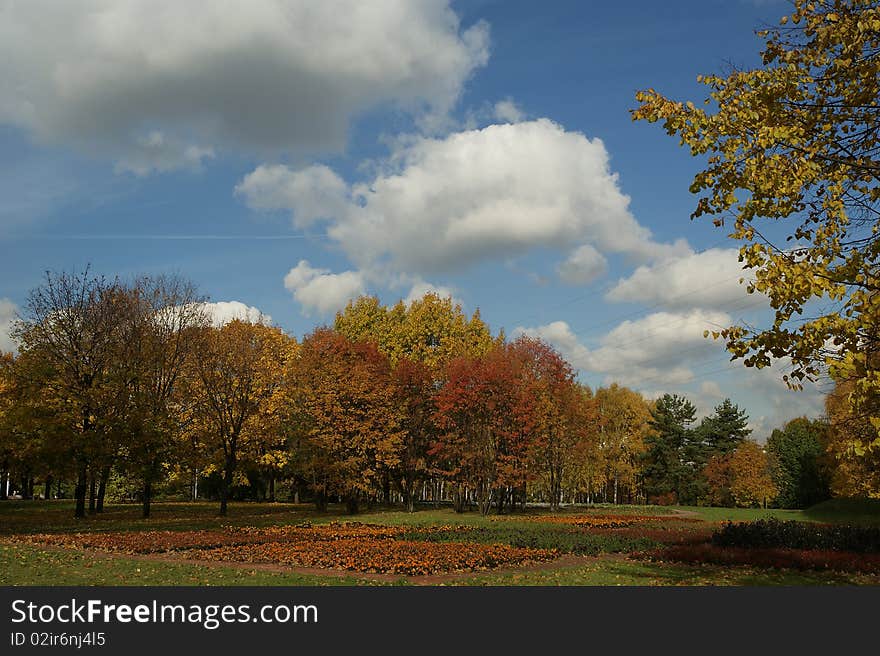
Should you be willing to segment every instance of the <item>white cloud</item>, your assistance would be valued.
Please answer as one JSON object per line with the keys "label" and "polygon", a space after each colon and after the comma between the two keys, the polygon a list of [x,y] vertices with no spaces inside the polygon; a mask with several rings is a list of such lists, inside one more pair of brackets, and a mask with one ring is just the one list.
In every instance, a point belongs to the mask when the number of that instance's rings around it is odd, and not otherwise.
{"label": "white cloud", "polygon": [[313,165],[301,170],[293,171],[283,165],[261,165],[242,180],[235,188],[235,194],[244,198],[249,207],[259,210],[291,210],[295,226],[305,227],[320,219],[329,219],[343,215],[348,211],[348,185],[328,167],[321,165]]}
{"label": "white cloud", "polygon": [[403,302],[408,305],[414,301],[422,299],[427,293],[432,293],[442,298],[451,298],[454,304],[461,304],[460,300],[455,298],[454,291],[452,288],[445,286],[437,286],[418,278],[412,285],[408,294]]}
{"label": "white cloud", "polygon": [[[211,149],[233,148],[262,153],[341,151],[352,118],[371,107],[391,106],[438,123],[456,102],[467,78],[488,61],[488,26],[482,22],[463,30],[448,2],[437,0],[366,2],[351,0],[318,3],[305,0],[251,0],[247,2],[180,0],[32,0],[4,4],[0,24],[0,122],[21,127],[43,142],[77,145],[121,160],[120,167],[132,171],[164,170],[202,160]],[[162,145],[151,145],[151,134],[162,133]]]}
{"label": "white cloud", "polygon": [[17,346],[10,334],[13,322],[16,318],[18,309],[17,305],[7,298],[0,298],[0,352],[11,352],[17,350]]}
{"label": "white cloud", "polygon": [[314,311],[324,315],[343,309],[348,301],[365,293],[365,277],[360,271],[347,271],[335,274],[326,269],[313,268],[307,260],[302,260],[284,277],[284,284],[303,308],[303,312],[307,315]]}
{"label": "white cloud", "polygon": [[585,244],[574,250],[563,263],[558,266],[557,271],[561,279],[570,284],[588,284],[603,275],[607,269],[607,261],[603,255],[591,245]]}
{"label": "white cloud", "polygon": [[[622,279],[605,295],[606,300],[617,302],[658,302],[671,309],[698,307],[716,308],[747,299],[746,285],[738,283],[741,278],[751,279],[749,272],[742,269],[742,265],[738,260],[738,249],[721,249],[713,248],[700,253],[692,252],[658,262],[638,267],[628,278]],[[759,297],[753,296],[756,302]]]}
{"label": "white cloud", "polygon": [[535,328],[516,327],[514,334],[523,333],[539,337],[554,345],[576,367],[588,372],[604,374],[606,383],[616,382],[638,388],[687,384],[694,379],[693,366],[715,352],[722,352],[719,343],[703,337],[704,330],[730,324],[730,317],[725,313],[707,310],[693,310],[686,313],[657,312],[634,321],[624,321],[602,337],[597,348],[591,349],[582,344],[566,322],[559,321]]}
{"label": "white cloud", "polygon": [[601,140],[567,131],[547,118],[454,133],[442,138],[417,137],[395,141],[392,153],[375,179],[343,191],[329,174],[315,175],[313,170],[272,170],[272,177],[258,170],[244,179],[237,189],[251,207],[290,208],[295,223],[308,223],[315,218],[314,199],[318,198],[338,214],[328,223],[327,231],[359,269],[418,275],[461,270],[464,266],[491,259],[505,259],[538,247],[567,250],[572,243],[590,244],[599,249],[645,260],[687,252],[687,243],[661,244],[629,213],[629,198],[620,191],[617,175],[610,171],[608,154]]}
{"label": "white cloud", "polygon": [[520,122],[525,118],[525,114],[516,104],[513,100],[509,98],[496,103],[493,108],[493,112],[495,119],[501,122],[516,123]]}
{"label": "white cloud", "polygon": [[203,306],[207,313],[212,323],[215,327],[219,327],[228,323],[234,320],[239,320],[251,323],[260,323],[266,325],[272,325],[272,316],[265,314],[256,307],[250,306],[238,301],[220,301],[204,303]]}
{"label": "white cloud", "polygon": [[166,137],[161,131],[153,131],[148,135],[137,138],[135,143],[117,163],[115,170],[131,172],[139,176],[144,176],[154,172],[165,172],[179,169],[200,170],[204,160],[214,158],[214,152],[212,148],[203,148]]}

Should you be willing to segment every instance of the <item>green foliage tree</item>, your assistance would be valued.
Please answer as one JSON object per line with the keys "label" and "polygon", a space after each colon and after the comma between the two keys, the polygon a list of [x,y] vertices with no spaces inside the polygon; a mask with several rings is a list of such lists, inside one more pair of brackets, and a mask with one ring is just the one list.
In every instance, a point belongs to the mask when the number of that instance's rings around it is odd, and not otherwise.
{"label": "green foliage tree", "polygon": [[693,502],[693,483],[695,474],[693,464],[687,457],[694,437],[691,427],[696,418],[696,409],[690,401],[679,395],[666,394],[656,401],[649,424],[651,430],[645,438],[646,450],[642,457],[642,469],[645,491],[650,499],[668,499],[672,494],[679,503]]}
{"label": "green foliage tree", "polygon": [[774,473],[774,481],[779,491],[776,502],[781,508],[805,508],[830,497],[828,476],[823,466],[825,451],[825,434],[828,428],[824,421],[811,420],[804,417],[791,420],[782,430],[775,429],[767,441],[767,450],[773,463]]}
{"label": "green foliage tree", "polygon": [[718,454],[726,454],[735,450],[752,432],[748,427],[748,415],[729,399],[725,399],[722,403],[714,408],[714,413],[703,420],[697,430],[699,442],[709,457]]}
{"label": "green foliage tree", "polygon": [[[705,157],[706,167],[696,175],[690,188],[699,197],[693,216],[712,215],[717,226],[733,221],[731,237],[742,242],[739,258],[755,277],[747,289],[767,295],[776,317],[764,330],[734,325],[713,335],[725,339],[728,350],[747,366],[764,367],[779,357],[789,356],[794,369],[784,378],[794,389],[828,371],[838,380],[852,383],[848,401],[856,414],[865,414],[874,431],[868,436],[851,436],[856,453],[880,447],[880,421],[875,400],[880,394],[880,187],[877,176],[880,171],[880,7],[875,0],[793,0],[793,11],[777,26],[758,33],[765,41],[760,68],[697,78],[709,88],[706,107],[670,100],[653,89],[639,92],[633,120],[661,121],[669,135],[677,135],[694,156]],[[762,233],[764,219],[790,226],[786,232],[787,247]]]}

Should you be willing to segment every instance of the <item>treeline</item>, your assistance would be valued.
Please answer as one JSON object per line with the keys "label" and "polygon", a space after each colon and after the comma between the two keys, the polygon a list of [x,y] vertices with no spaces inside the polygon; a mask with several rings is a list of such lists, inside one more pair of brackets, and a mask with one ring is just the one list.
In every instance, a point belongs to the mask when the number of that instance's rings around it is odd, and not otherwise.
{"label": "treeline", "polygon": [[127,283],[85,273],[47,275],[45,283],[31,293],[13,333],[19,346],[17,355],[3,354],[0,370],[0,496],[13,487],[24,497],[74,496],[76,517],[101,512],[106,495],[140,500],[146,517],[155,495],[217,498],[223,515],[231,498],[311,500],[319,509],[341,500],[353,514],[365,503],[399,503],[412,510],[419,501],[452,503],[456,510],[507,511],[535,500],[556,509],[563,502],[763,504],[803,505],[827,497],[834,478],[851,482],[854,474],[830,457],[826,424],[815,429],[817,448],[799,433],[789,441],[772,435],[766,450],[749,440],[746,414],[728,400],[695,427],[695,408],[685,398],[667,395],[653,403],[617,384],[593,391],[578,382],[573,369],[553,348],[536,338],[493,335],[476,311],[470,318],[450,300],[429,294],[413,303],[385,307],[374,297],[361,297],[337,315],[334,327],[320,327],[299,341],[273,326],[236,320],[216,326],[192,284],[175,277],[143,277]]}

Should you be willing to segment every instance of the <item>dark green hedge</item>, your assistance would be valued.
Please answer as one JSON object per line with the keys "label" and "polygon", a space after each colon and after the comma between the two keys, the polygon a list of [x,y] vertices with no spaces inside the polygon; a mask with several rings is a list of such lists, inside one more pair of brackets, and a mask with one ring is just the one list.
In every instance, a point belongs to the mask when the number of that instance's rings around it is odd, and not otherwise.
{"label": "dark green hedge", "polygon": [[880,527],[873,527],[849,525],[830,525],[793,521],[781,521],[773,518],[746,523],[727,523],[720,529],[714,532],[711,540],[714,545],[726,547],[813,549],[844,551],[863,553],[880,553]]}

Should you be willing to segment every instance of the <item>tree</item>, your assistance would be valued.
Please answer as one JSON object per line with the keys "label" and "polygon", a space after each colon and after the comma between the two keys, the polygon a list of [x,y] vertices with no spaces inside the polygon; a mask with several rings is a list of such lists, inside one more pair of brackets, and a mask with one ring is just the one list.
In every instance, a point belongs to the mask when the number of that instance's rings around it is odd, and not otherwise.
{"label": "tree", "polygon": [[[516,339],[508,348],[508,357],[519,360],[524,369],[523,374],[533,396],[534,412],[534,433],[531,439],[531,455],[534,466],[534,473],[541,478],[549,497],[551,511],[557,511],[560,505],[564,483],[571,465],[572,451],[575,445],[586,438],[589,425],[591,405],[585,395],[588,391],[576,384],[574,370],[555,349],[541,340],[523,335]],[[525,476],[521,485],[523,504],[525,500],[527,475],[524,469]]]}
{"label": "tree", "polygon": [[752,432],[748,427],[748,415],[729,399],[725,399],[722,403],[714,408],[714,414],[704,419],[698,429],[700,444],[706,452],[705,460],[717,454],[728,454],[735,450]]}
{"label": "tree", "polygon": [[767,450],[774,462],[774,479],[779,491],[777,502],[780,507],[789,508],[806,508],[830,497],[827,477],[823,465],[825,450],[825,434],[827,429],[824,422],[803,417],[789,421],[782,430],[775,429],[767,441]]}
{"label": "tree", "polygon": [[282,372],[287,354],[287,338],[280,329],[256,323],[234,320],[218,328],[204,328],[196,341],[194,356],[191,360],[185,394],[190,394],[196,401],[196,409],[206,442],[213,452],[218,453],[222,470],[220,493],[220,515],[226,515],[229,494],[242,452],[254,446],[255,435],[250,429],[262,406],[272,398],[282,381]]}
{"label": "tree", "polygon": [[[634,120],[662,121],[668,134],[677,134],[694,156],[707,156],[705,169],[696,175],[690,190],[700,195],[693,216],[713,215],[717,226],[733,220],[732,238],[742,241],[739,258],[755,275],[747,290],[766,294],[775,313],[773,324],[763,330],[734,325],[713,335],[726,340],[727,349],[747,366],[765,367],[775,358],[790,357],[793,370],[784,378],[795,390],[828,370],[836,380],[852,382],[848,400],[855,414],[865,414],[873,430],[869,436],[851,436],[856,453],[880,447],[880,417],[875,406],[880,389],[880,191],[878,184],[880,141],[880,8],[874,0],[793,0],[794,11],[776,27],[758,33],[765,39],[762,68],[697,78],[709,87],[708,109],[667,99],[653,89],[637,93],[640,106],[632,112]],[[761,218],[791,225],[786,231],[789,248],[773,242],[759,228]]]}
{"label": "tree", "polygon": [[49,395],[57,406],[56,421],[65,423],[70,459],[76,471],[75,503],[75,518],[85,517],[87,487],[91,468],[93,482],[95,470],[102,470],[114,450],[109,441],[110,418],[119,399],[110,383],[115,355],[119,349],[121,325],[118,312],[119,284],[93,275],[87,269],[81,273],[46,273],[44,284],[30,292],[24,310],[24,317],[15,322],[12,333],[19,343],[21,354],[33,353],[38,356],[40,367],[21,369],[28,374],[39,372],[39,376],[26,381],[31,390],[42,390],[43,398]]}
{"label": "tree", "polygon": [[[120,292],[126,297],[120,300],[120,306],[125,306],[119,356],[116,361],[118,381],[126,389],[129,406],[122,441],[128,468],[142,483],[142,517],[149,517],[154,484],[160,479],[163,465],[170,459],[181,422],[178,383],[188,359],[192,357],[196,340],[209,321],[202,302],[191,282],[172,276],[144,277],[137,279]],[[106,473],[102,478],[102,491],[106,480]]]}
{"label": "tree", "polygon": [[374,489],[382,475],[399,465],[402,441],[405,432],[401,427],[399,400],[388,359],[372,342],[354,342],[330,329],[320,328],[304,338],[298,355],[291,391],[300,410],[299,417],[302,423],[298,457],[315,494],[317,507],[324,510],[329,495],[337,494],[344,497],[349,514],[358,512],[360,499]]}
{"label": "tree", "polygon": [[438,469],[455,484],[455,509],[462,511],[467,490],[472,490],[481,514],[488,514],[494,502],[499,513],[503,511],[511,489],[520,486],[529,479],[528,458],[537,423],[535,405],[537,397],[522,358],[517,357],[509,345],[503,345],[480,357],[454,359],[447,365],[446,382],[437,394],[437,411],[436,420],[441,433],[431,452],[438,457]]}
{"label": "tree", "polygon": [[431,472],[430,446],[437,440],[437,428],[434,419],[436,412],[434,376],[426,364],[403,357],[394,368],[392,375],[396,399],[401,410],[400,425],[402,430],[399,463],[392,470],[393,477],[403,498],[406,509],[412,513],[415,508],[415,494],[417,487]]}
{"label": "tree", "polygon": [[713,506],[729,507],[734,505],[734,498],[731,490],[732,482],[731,461],[732,453],[719,453],[711,456],[703,469],[702,475],[706,483],[706,493],[705,498],[708,503]]}
{"label": "tree", "polygon": [[729,456],[730,486],[730,492],[737,506],[750,507],[757,505],[766,507],[767,503],[775,498],[778,491],[771,475],[770,461],[762,448],[757,443],[750,440],[744,440]]}
{"label": "tree", "polygon": [[402,301],[390,308],[381,305],[375,297],[361,297],[349,303],[346,308],[337,314],[334,327],[336,331],[354,341],[372,341],[395,364],[403,357],[428,365],[434,373],[440,371],[445,364],[455,357],[476,356],[488,352],[499,340],[493,339],[478,310],[470,318],[448,297],[444,298],[430,292],[408,304]]}
{"label": "tree", "polygon": [[880,498],[880,450],[873,450],[860,456],[854,452],[853,444],[866,440],[870,437],[873,427],[863,414],[854,414],[848,400],[852,387],[852,382],[838,382],[832,392],[826,397],[825,404],[828,426],[825,434],[827,451],[825,463],[829,470],[830,490],[834,497],[845,497]]}
{"label": "tree", "polygon": [[650,431],[645,438],[646,450],[642,457],[645,490],[649,498],[666,499],[673,497],[680,503],[692,500],[690,487],[693,481],[694,473],[686,454],[692,441],[693,432],[690,426],[695,420],[696,410],[692,403],[682,396],[667,394],[657,400],[651,412]]}
{"label": "tree", "polygon": [[612,490],[612,502],[618,503],[619,491],[621,487],[629,488],[632,497],[640,467],[640,459],[645,450],[645,439],[648,433],[652,417],[650,408],[641,395],[627,388],[613,383],[610,387],[598,389],[595,396],[600,421],[598,427],[599,446],[605,465],[605,474],[602,482],[606,489],[609,485]]}

